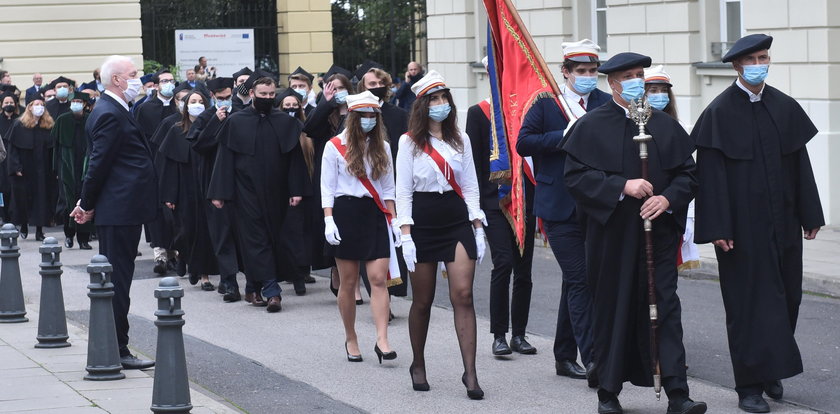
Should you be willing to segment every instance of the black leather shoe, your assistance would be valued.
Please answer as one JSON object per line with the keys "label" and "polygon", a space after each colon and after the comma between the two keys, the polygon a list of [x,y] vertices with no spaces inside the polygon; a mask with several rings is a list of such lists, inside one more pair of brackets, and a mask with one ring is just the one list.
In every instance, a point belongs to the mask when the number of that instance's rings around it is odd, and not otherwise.
{"label": "black leather shoe", "polygon": [[45,237],[43,232],[41,231],[36,231],[36,241],[44,241]]}
{"label": "black leather shoe", "polygon": [[538,350],[529,343],[528,343],[524,335],[518,336],[513,336],[510,343],[510,347],[512,350],[521,354],[536,354]]}
{"label": "black leather shoe", "polygon": [[176,271],[178,276],[182,276],[186,275],[187,271],[187,264],[185,260],[178,260],[175,266],[176,267]]}
{"label": "black leather shoe", "polygon": [[19,234],[20,238],[25,239],[27,239],[28,235],[28,229],[24,229],[22,227],[19,231]]}
{"label": "black leather shoe", "polygon": [[316,283],[316,279],[310,274],[306,274],[304,277],[304,282],[307,284],[312,284]]}
{"label": "black leather shoe", "polygon": [[237,302],[241,300],[241,295],[238,289],[234,290],[229,288],[226,292],[223,297],[224,302],[230,303],[235,302]]}
{"label": "black leather shoe", "polygon": [[499,337],[494,340],[492,347],[492,351],[493,355],[497,356],[501,356],[508,355],[512,354],[512,351],[504,337]]}
{"label": "black leather shoe", "polygon": [[590,362],[586,368],[586,375],[589,388],[594,388],[592,389],[598,388],[599,384],[598,376],[597,375],[596,366],[594,362]]}
{"label": "black leather shoe", "polygon": [[204,291],[213,291],[215,290],[215,286],[210,282],[209,281],[207,282],[203,282],[201,286],[201,289]]}
{"label": "black leather shoe", "polygon": [[149,360],[140,359],[133,355],[129,354],[129,355],[121,357],[120,360],[123,369],[147,369],[152,367],[155,365],[155,361]]}
{"label": "black leather shoe", "polygon": [[220,280],[219,284],[217,288],[217,293],[223,295],[227,293],[227,289],[228,285],[223,278],[220,278]]}
{"label": "black leather shoe", "polygon": [[599,401],[598,406],[598,414],[623,414],[623,410],[617,398],[613,398],[606,401]]}
{"label": "black leather shoe", "polygon": [[707,405],[703,402],[696,402],[688,398],[684,398],[676,401],[669,401],[667,412],[667,414],[704,414],[707,410]]}
{"label": "black leather shoe", "polygon": [[164,260],[156,260],[155,263],[153,270],[156,273],[160,275],[165,275],[167,272],[167,262]]}
{"label": "black leather shoe", "polygon": [[783,393],[784,391],[783,386],[780,380],[769,382],[764,384],[764,391],[768,397],[775,400],[779,400],[783,398]]}
{"label": "black leather shoe", "polygon": [[281,297],[279,296],[270,297],[267,303],[266,311],[269,313],[273,313],[280,312],[282,308],[281,305]]}
{"label": "black leather shoe", "polygon": [[749,395],[739,399],[739,403],[738,405],[740,409],[746,412],[753,413],[766,413],[770,412],[770,408],[768,403],[764,399],[761,395],[753,394],[754,395]]}
{"label": "black leather shoe", "polygon": [[200,276],[195,274],[192,274],[192,272],[189,276],[189,283],[192,285],[197,285],[200,280]]}
{"label": "black leather shoe", "polygon": [[66,248],[72,248],[74,244],[74,241],[72,237],[67,237],[64,244]]}
{"label": "black leather shoe", "polygon": [[586,379],[586,371],[577,362],[569,360],[565,360],[561,361],[555,361],[556,374],[559,376],[566,376],[575,379]]}
{"label": "black leather shoe", "polygon": [[88,242],[81,242],[80,240],[79,245],[79,249],[84,250],[91,250],[92,248]]}
{"label": "black leather shoe", "polygon": [[298,296],[302,296],[306,295],[307,291],[304,280],[296,280],[293,282],[295,294]]}

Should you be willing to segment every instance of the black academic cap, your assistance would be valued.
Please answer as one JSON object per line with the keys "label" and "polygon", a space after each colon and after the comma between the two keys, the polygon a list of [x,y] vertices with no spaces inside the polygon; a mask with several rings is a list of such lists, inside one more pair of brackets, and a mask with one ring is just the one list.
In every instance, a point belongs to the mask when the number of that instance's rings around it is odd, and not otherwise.
{"label": "black academic cap", "polygon": [[353,75],[350,71],[346,69],[336,65],[332,65],[327,72],[323,77],[325,81],[331,77],[336,74],[341,74],[345,76],[349,79],[353,77]]}
{"label": "black academic cap", "polygon": [[606,74],[638,67],[642,67],[646,68],[650,66],[652,62],[650,57],[632,52],[623,52],[617,54],[604,63],[598,68],[598,72]]}
{"label": "black academic cap", "polygon": [[75,81],[72,80],[63,76],[59,76],[59,77],[51,81],[49,85],[49,89],[54,89],[58,83],[62,83],[62,82],[66,83],[71,86],[75,86]]}
{"label": "black academic cap", "polygon": [[82,92],[76,91],[71,99],[74,100],[78,99],[87,102],[90,100],[90,95]]}
{"label": "black academic cap", "polygon": [[286,88],[279,94],[276,96],[278,97],[277,102],[280,103],[287,97],[292,96],[296,98],[300,103],[301,101],[301,97],[291,88]]}
{"label": "black academic cap", "polygon": [[25,101],[25,105],[27,105],[31,102],[35,100],[39,100],[46,101],[44,96],[41,92],[37,92],[26,96]]}
{"label": "black academic cap", "polygon": [[7,93],[14,93],[17,89],[17,87],[13,85],[9,84],[0,84],[0,93],[6,92]]}
{"label": "black academic cap", "polygon": [[87,83],[85,83],[81,84],[78,89],[79,90],[87,90],[85,89],[97,90],[97,86],[95,81]]}
{"label": "black academic cap", "polygon": [[731,62],[741,56],[746,55],[761,50],[770,49],[774,37],[763,34],[752,34],[738,39],[722,59],[723,63]]}
{"label": "black academic cap", "polygon": [[250,75],[254,72],[250,69],[251,68],[245,67],[240,70],[234,73],[233,72],[232,78],[235,80],[241,76],[246,75]]}
{"label": "black academic cap", "polygon": [[156,84],[159,83],[159,79],[157,75],[158,74],[146,74],[140,78],[142,83],[145,84],[149,82],[152,82]]}
{"label": "black academic cap", "polygon": [[186,82],[182,82],[174,88],[173,92],[173,96],[184,90],[190,90],[194,89],[189,85],[189,83],[185,81]]}
{"label": "black academic cap", "polygon": [[216,78],[207,81],[206,85],[209,90],[214,93],[223,90],[227,88],[232,88],[233,86],[234,79],[229,77],[222,77]]}
{"label": "black academic cap", "polygon": [[361,81],[365,74],[371,69],[376,68],[384,70],[384,66],[377,62],[370,60],[366,60],[361,64],[360,64],[355,73],[354,76],[358,81]]}
{"label": "black academic cap", "polygon": [[256,71],[251,74],[244,84],[249,91],[253,86],[254,82],[259,79],[266,77],[275,80],[274,75],[261,69],[257,69]]}
{"label": "black academic cap", "polygon": [[299,66],[296,70],[289,75],[290,79],[292,75],[302,75],[309,79],[309,83],[311,84],[314,80],[314,75],[313,75],[301,67]]}

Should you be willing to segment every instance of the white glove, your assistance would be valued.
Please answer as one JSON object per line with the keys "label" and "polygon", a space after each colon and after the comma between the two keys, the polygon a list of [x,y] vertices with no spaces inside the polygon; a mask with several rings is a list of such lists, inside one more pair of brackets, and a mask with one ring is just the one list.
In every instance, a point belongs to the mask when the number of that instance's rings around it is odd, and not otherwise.
{"label": "white glove", "polygon": [[339,245],[341,241],[338,229],[334,221],[333,216],[325,216],[324,220],[325,224],[325,230],[324,232],[326,240],[330,245]]}
{"label": "white glove", "polygon": [[402,254],[406,264],[407,268],[410,272],[415,272],[415,264],[417,263],[416,252],[416,248],[412,238],[410,234],[402,234],[401,237]]}
{"label": "white glove", "polygon": [[480,227],[475,229],[475,237],[477,249],[477,263],[480,265],[485,255],[486,246],[485,241],[485,232],[483,228],[484,227]]}
{"label": "white glove", "polygon": [[401,229],[399,224],[396,218],[392,218],[390,225],[391,225],[392,237],[395,241],[395,247],[401,247],[402,242],[401,239]]}

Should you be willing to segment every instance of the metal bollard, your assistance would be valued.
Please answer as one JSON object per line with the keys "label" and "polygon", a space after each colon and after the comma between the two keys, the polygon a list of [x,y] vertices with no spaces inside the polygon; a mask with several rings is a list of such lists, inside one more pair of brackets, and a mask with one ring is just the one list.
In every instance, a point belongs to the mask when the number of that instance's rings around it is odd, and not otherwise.
{"label": "metal bollard", "polygon": [[184,312],[181,308],[181,298],[185,295],[176,277],[165,277],[159,283],[159,287],[155,290],[154,295],[158,300],[158,310],[154,313],[157,318],[155,324],[158,328],[156,363],[151,411],[155,412],[176,413],[189,413],[192,408],[191,404],[182,328],[185,323],[183,319]]}
{"label": "metal bollard", "polygon": [[89,291],[88,295],[91,299],[89,327],[87,365],[86,369],[88,373],[83,379],[97,381],[116,380],[125,378],[125,374],[121,372],[122,368],[117,340],[112,301],[114,294],[114,287],[111,281],[112,266],[104,255],[95,255],[86,269],[90,276]]}
{"label": "metal bollard", "polygon": [[25,317],[26,311],[23,294],[19,264],[18,260],[20,256],[17,240],[19,233],[14,224],[6,223],[0,229],[0,260],[2,264],[0,268],[0,323],[14,323],[27,322],[29,318]]}
{"label": "metal bollard", "polygon": [[61,279],[62,272],[60,259],[61,247],[56,239],[52,237],[47,237],[39,249],[42,256],[42,261],[39,265],[41,269],[39,273],[42,277],[38,331],[36,348],[57,348],[68,347],[72,344],[67,341],[69,337],[67,327]]}

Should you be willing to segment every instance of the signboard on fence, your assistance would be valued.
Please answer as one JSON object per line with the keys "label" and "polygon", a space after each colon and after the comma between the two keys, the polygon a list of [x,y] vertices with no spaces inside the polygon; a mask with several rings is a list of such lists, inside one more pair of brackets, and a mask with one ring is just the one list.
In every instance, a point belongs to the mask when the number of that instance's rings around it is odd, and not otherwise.
{"label": "signboard on fence", "polygon": [[246,66],[254,69],[254,29],[201,29],[199,30],[175,30],[175,42],[176,62],[179,66],[181,79],[186,79],[186,71],[198,64],[199,58],[203,56],[207,59],[207,68],[215,67],[217,76],[222,77],[230,77],[233,73]]}

